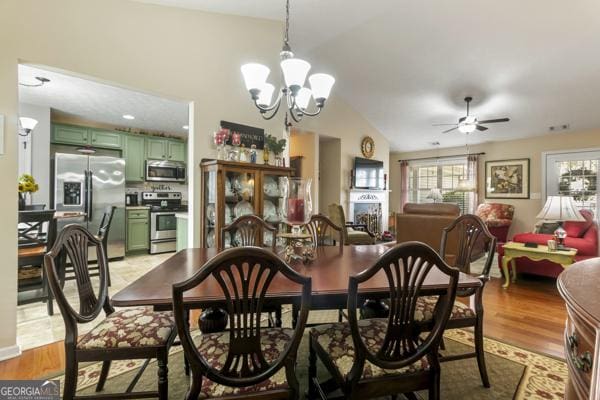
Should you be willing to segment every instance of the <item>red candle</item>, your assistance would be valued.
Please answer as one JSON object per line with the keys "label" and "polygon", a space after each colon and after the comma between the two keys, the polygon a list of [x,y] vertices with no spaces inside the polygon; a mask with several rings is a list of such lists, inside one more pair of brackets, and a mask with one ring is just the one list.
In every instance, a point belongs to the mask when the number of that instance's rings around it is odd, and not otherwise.
{"label": "red candle", "polygon": [[305,222],[305,206],[304,199],[296,198],[288,198],[288,214],[287,219],[289,223],[296,224],[301,224]]}

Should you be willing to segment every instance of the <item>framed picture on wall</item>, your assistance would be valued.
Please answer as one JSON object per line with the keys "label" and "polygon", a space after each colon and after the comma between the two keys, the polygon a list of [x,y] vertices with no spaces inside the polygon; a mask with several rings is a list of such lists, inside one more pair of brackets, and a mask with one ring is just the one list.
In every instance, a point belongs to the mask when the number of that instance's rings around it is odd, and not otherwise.
{"label": "framed picture on wall", "polygon": [[530,195],[529,180],[530,182],[530,158],[522,159],[490,161],[486,161],[485,166],[485,174],[486,188],[485,197],[493,199],[529,199]]}

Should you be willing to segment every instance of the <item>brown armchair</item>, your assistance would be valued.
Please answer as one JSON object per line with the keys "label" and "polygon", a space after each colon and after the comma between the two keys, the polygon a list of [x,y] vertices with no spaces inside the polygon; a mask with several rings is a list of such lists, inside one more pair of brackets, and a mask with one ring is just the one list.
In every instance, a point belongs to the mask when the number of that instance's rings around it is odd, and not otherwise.
{"label": "brown armchair", "polygon": [[329,217],[334,224],[342,228],[341,235],[342,233],[342,239],[345,245],[367,245],[374,244],[376,240],[375,235],[370,232],[365,224],[355,224],[351,222],[347,222],[342,205],[336,204],[332,204],[328,206]]}

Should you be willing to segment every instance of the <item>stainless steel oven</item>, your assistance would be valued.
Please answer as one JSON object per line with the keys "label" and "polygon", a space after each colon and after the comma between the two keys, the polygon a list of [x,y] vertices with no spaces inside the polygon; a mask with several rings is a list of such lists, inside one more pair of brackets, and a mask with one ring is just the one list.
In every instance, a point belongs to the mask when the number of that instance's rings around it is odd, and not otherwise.
{"label": "stainless steel oven", "polygon": [[142,192],[142,204],[150,207],[150,253],[152,254],[176,251],[176,240],[177,220],[175,216],[177,212],[187,212],[187,206],[182,204],[182,195],[178,192]]}
{"label": "stainless steel oven", "polygon": [[146,160],[145,179],[147,181],[170,182],[186,182],[186,164],[182,162],[170,161]]}

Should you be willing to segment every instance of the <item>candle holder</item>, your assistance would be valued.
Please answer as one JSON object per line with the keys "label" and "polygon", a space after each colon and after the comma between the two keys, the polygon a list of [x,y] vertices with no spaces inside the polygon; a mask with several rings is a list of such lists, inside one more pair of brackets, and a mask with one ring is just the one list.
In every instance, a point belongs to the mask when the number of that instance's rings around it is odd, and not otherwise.
{"label": "candle holder", "polygon": [[[282,177],[280,183],[281,193],[282,197],[280,201],[280,213],[284,221],[291,226],[291,233],[284,253],[288,261],[298,258],[303,259],[306,252],[306,246],[304,246],[304,239],[302,233],[302,225],[306,224],[310,219],[312,212],[311,186],[312,182],[312,178],[294,178]],[[300,252],[301,256],[295,256]]]}

